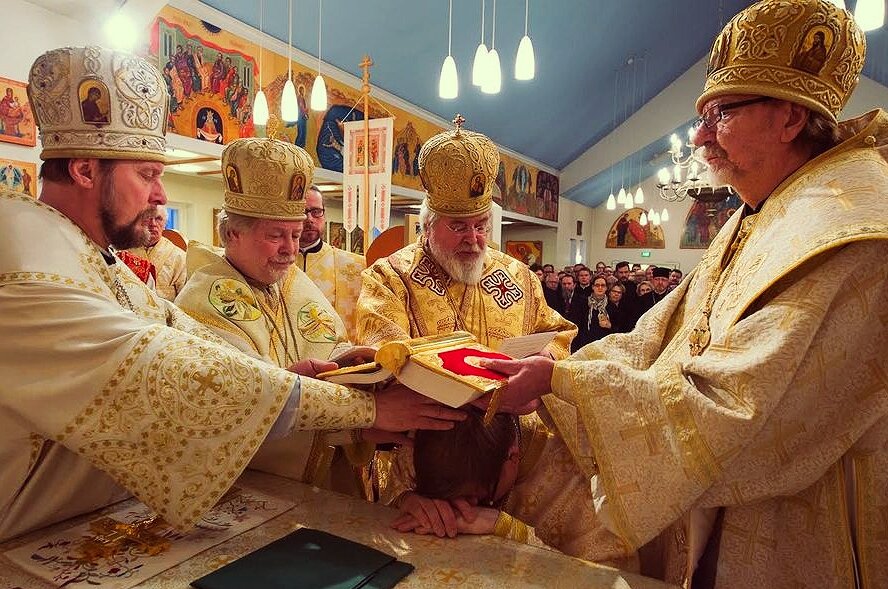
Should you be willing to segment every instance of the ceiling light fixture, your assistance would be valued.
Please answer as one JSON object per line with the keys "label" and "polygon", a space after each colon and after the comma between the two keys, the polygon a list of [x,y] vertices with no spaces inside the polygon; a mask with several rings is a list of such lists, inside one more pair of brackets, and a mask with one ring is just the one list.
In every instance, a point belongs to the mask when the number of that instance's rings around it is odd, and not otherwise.
{"label": "ceiling light fixture", "polygon": [[863,31],[872,31],[883,26],[885,19],[885,0],[858,0],[855,10],[854,19]]}
{"label": "ceiling light fixture", "polygon": [[452,29],[452,0],[449,0],[448,50],[448,54],[442,65],[439,81],[439,97],[443,99],[455,99],[458,95],[458,81],[456,65],[451,53]]}
{"label": "ceiling light fixture", "polygon": [[486,68],[488,56],[488,49],[484,42],[485,14],[485,0],[481,1],[481,36],[480,43],[476,50],[473,62],[472,75],[472,84],[479,87],[482,87],[487,72]]}
{"label": "ceiling light fixture", "polygon": [[519,43],[515,65],[515,71],[514,75],[516,80],[532,80],[535,76],[535,59],[533,46],[530,38],[528,34],[529,8],[529,0],[525,0],[525,20],[524,35]]}
{"label": "ceiling light fixture", "polygon": [[502,78],[500,60],[498,53],[495,48],[496,16],[496,0],[493,0],[492,22],[492,42],[487,61],[487,73],[481,88],[483,93],[492,94],[497,94],[501,91]]}
{"label": "ceiling light fixture", "polygon": [[317,75],[314,81],[311,94],[311,109],[317,111],[325,111],[327,108],[327,91],[325,81],[321,74],[321,52],[322,18],[322,0],[318,0],[319,21],[318,32],[318,62]]}
{"label": "ceiling light fixture", "polygon": [[259,35],[259,47],[260,51],[259,62],[259,77],[258,90],[254,98],[253,109],[253,124],[262,126],[266,125],[269,117],[269,110],[267,100],[264,92],[262,88],[262,71],[263,53],[262,32],[264,12],[264,0],[260,0]]}
{"label": "ceiling light fixture", "polygon": [[299,109],[295,86],[292,80],[292,59],[291,55],[292,45],[292,0],[289,0],[288,6],[288,49],[287,53],[288,67],[288,77],[284,87],[281,99],[281,116],[284,122],[291,123],[298,121],[299,117]]}

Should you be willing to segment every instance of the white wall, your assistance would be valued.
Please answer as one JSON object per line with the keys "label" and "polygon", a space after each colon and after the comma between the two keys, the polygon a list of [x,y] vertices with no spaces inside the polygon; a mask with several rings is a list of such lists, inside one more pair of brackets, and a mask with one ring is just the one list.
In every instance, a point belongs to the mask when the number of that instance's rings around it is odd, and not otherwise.
{"label": "white wall", "polygon": [[[31,64],[38,56],[51,49],[68,45],[84,45],[88,40],[81,24],[69,18],[57,15],[33,4],[20,0],[4,0],[3,5],[5,15],[14,15],[15,24],[4,27],[4,42],[8,50],[0,52],[0,76],[26,83]],[[33,148],[0,142],[0,158],[12,159],[37,163],[39,172],[39,156],[40,150],[39,145]]]}

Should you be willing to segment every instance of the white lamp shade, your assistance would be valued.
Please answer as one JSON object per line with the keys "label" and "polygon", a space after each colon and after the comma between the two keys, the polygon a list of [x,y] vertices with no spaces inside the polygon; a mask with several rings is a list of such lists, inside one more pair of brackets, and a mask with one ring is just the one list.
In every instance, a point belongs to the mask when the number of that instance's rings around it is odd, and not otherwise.
{"label": "white lamp shade", "polygon": [[112,16],[105,22],[104,31],[109,45],[112,49],[129,52],[133,50],[139,38],[139,32],[137,30],[132,18],[123,12],[122,8],[116,10]]}
{"label": "white lamp shade", "polygon": [[606,207],[607,210],[615,210],[616,208],[616,200],[613,193],[611,193],[608,197]]}
{"label": "white lamp shade", "polygon": [[645,212],[642,212],[639,219],[639,223],[641,226],[645,226],[649,223],[648,222],[647,216]]}
{"label": "white lamp shade", "polygon": [[854,16],[855,21],[863,31],[871,31],[879,28],[884,25],[885,15],[885,0],[858,0]]}
{"label": "white lamp shade", "polygon": [[658,180],[659,185],[666,185],[671,181],[671,176],[668,169],[664,167],[659,170],[657,174]]}
{"label": "white lamp shade", "polygon": [[651,223],[655,226],[659,226],[661,221],[659,213],[655,211],[653,214],[653,218],[651,219]]}
{"label": "white lamp shade", "polygon": [[487,66],[487,74],[481,88],[483,93],[492,94],[497,94],[501,91],[502,79],[500,60],[497,50],[492,48],[488,53]]}
{"label": "white lamp shade", "polygon": [[624,206],[625,210],[630,210],[633,208],[632,199],[631,195],[627,195],[624,202]]}
{"label": "white lamp shade", "polygon": [[515,66],[515,79],[520,80],[532,80],[535,75],[535,59],[533,47],[530,37],[526,35],[522,37],[519,44],[517,54]]}
{"label": "white lamp shade", "polygon": [[253,106],[253,121],[255,125],[266,125],[269,118],[269,110],[266,96],[264,92],[260,89],[255,96]]}
{"label": "white lamp shade", "polygon": [[281,115],[284,122],[290,123],[298,121],[300,115],[297,97],[295,87],[291,79],[288,79],[284,87],[281,100]]}
{"label": "white lamp shade", "polygon": [[665,222],[669,221],[669,216],[668,209],[664,208],[661,215],[661,221]]}
{"label": "white lamp shade", "polygon": [[443,99],[455,99],[458,95],[458,84],[457,71],[455,61],[451,55],[448,55],[443,62],[439,80],[439,97]]}
{"label": "white lamp shade", "polygon": [[616,203],[621,205],[625,204],[626,197],[626,193],[625,189],[621,187],[616,199]]}
{"label": "white lamp shade", "polygon": [[319,73],[315,79],[313,84],[310,103],[311,109],[317,111],[325,111],[327,108],[327,91],[324,78]]}
{"label": "white lamp shade", "polygon": [[830,0],[832,3],[841,9],[846,9],[846,6],[844,0]]}
{"label": "white lamp shade", "polygon": [[488,49],[484,43],[480,43],[476,50],[473,62],[472,75],[472,84],[479,87],[483,87],[484,80],[487,73],[486,65],[487,67]]}
{"label": "white lamp shade", "polygon": [[634,200],[634,202],[636,205],[645,203],[644,202],[644,195],[642,187],[641,188],[640,184],[635,193]]}

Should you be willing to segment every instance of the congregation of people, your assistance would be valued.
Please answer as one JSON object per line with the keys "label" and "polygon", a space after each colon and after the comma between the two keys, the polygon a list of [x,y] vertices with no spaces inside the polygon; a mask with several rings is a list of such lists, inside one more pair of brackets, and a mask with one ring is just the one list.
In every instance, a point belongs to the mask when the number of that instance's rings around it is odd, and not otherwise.
{"label": "congregation of people", "polygon": [[[162,235],[168,216],[163,179],[170,74],[178,71],[184,92],[221,79],[207,61],[196,71],[184,53],[162,71],[147,60],[90,47],[48,51],[33,64],[29,91],[43,143],[40,199],[0,192],[0,357],[0,542],[134,496],[178,529],[188,531],[250,468],[395,507],[390,526],[402,532],[444,537],[488,533],[697,589],[755,587],[888,587],[885,499],[888,488],[888,331],[883,310],[888,306],[888,115],[881,109],[844,123],[837,118],[864,64],[863,35],[846,13],[825,0],[761,0],[734,17],[714,44],[693,138],[719,180],[734,187],[743,202],[687,277],[679,268],[631,263],[527,266],[490,245],[499,150],[490,138],[468,129],[462,116],[421,145],[417,168],[424,190],[418,240],[372,262],[328,245],[324,195],[312,181],[316,162],[297,144],[259,137],[233,140],[222,152],[222,209],[216,221],[221,248],[193,241],[181,248]],[[466,331],[492,350],[510,338],[552,332],[552,339],[539,353],[520,360],[479,359],[479,368],[495,371],[503,380],[499,393],[454,410],[391,380],[373,389],[335,384],[316,377],[326,371],[367,361],[383,343]],[[56,91],[101,78],[112,91],[111,109],[148,108],[153,116],[131,118],[112,113],[107,133],[96,133],[94,122],[56,116],[77,111],[77,93]],[[808,23],[840,22],[829,39],[840,46],[823,65],[832,86],[811,92],[820,74],[792,56]],[[736,40],[780,26],[767,56]],[[760,72],[806,70],[792,92]],[[146,96],[128,97],[113,81],[138,81]],[[774,23],[787,5],[807,18]],[[721,75],[734,61],[744,64],[733,78]]]}

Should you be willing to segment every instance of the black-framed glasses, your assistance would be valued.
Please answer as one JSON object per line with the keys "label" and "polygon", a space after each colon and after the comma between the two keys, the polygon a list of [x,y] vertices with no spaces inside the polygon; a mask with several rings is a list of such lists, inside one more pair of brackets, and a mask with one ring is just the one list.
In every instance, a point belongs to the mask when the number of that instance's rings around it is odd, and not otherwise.
{"label": "black-framed glasses", "polygon": [[723,119],[723,114],[731,110],[772,100],[772,97],[762,96],[754,98],[723,104],[716,104],[705,110],[699,118],[695,122],[693,126],[694,130],[698,130],[702,125],[709,129],[714,129],[716,124]]}
{"label": "black-framed glasses", "polygon": [[325,212],[325,208],[319,207],[309,208],[305,209],[305,214],[314,218],[318,219],[324,216]]}

